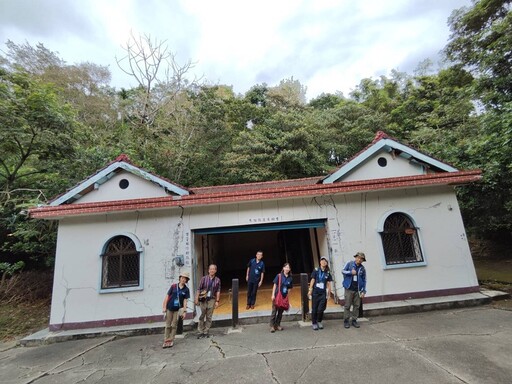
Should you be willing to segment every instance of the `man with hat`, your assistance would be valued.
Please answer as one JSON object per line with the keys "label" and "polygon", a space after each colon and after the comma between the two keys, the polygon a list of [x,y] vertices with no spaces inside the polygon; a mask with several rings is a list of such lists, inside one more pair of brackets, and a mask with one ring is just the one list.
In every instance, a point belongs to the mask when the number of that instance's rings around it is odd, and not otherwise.
{"label": "man with hat", "polygon": [[[359,252],[354,255],[354,260],[347,263],[342,271],[344,277],[343,281],[343,285],[345,289],[344,298],[345,303],[344,306],[344,328],[350,328],[350,324],[356,328],[360,327],[357,321],[361,299],[366,295],[366,271],[362,263],[366,261],[365,255],[363,252]],[[350,311],[351,306],[354,308]]]}
{"label": "man with hat", "polygon": [[172,347],[176,333],[179,316],[185,319],[187,308],[187,302],[190,297],[190,291],[186,284],[187,284],[190,278],[190,274],[188,272],[184,272],[179,275],[179,282],[172,284],[166,295],[163,304],[163,311],[165,314],[165,319],[166,321],[163,348],[168,348]]}

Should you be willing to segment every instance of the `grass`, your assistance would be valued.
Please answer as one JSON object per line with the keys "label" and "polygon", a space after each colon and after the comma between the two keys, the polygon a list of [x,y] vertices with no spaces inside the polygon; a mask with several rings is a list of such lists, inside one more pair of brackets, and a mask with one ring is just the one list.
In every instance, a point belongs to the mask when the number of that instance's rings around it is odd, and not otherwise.
{"label": "grass", "polygon": [[489,260],[475,259],[474,262],[477,274],[479,281],[494,281],[496,282],[512,284],[512,260]]}

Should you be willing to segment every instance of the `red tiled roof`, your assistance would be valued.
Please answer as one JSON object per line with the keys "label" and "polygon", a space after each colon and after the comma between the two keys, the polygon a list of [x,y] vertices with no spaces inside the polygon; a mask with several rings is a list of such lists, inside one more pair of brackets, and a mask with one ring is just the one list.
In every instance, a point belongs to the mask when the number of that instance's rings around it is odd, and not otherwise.
{"label": "red tiled roof", "polygon": [[297,186],[314,185],[318,183],[323,177],[311,177],[309,178],[294,179],[273,181],[239,184],[201,187],[192,187],[188,189],[193,193],[198,194],[225,193],[237,191],[251,191],[263,189],[280,188]]}
{"label": "red tiled roof", "polygon": [[400,177],[343,182],[328,184],[307,184],[311,179],[304,179],[304,185],[286,185],[278,186],[274,183],[255,183],[252,189],[239,190],[233,189],[228,191],[221,188],[217,190],[212,186],[208,194],[205,188],[202,193],[179,197],[165,197],[125,200],[77,204],[69,204],[57,206],[47,206],[29,210],[30,217],[53,219],[67,216],[86,215],[113,212],[159,209],[171,207],[199,206],[204,205],[236,203],[261,200],[311,197],[349,193],[366,192],[391,189],[398,189],[422,187],[441,185],[459,185],[477,181],[481,179],[481,170],[473,170]]}

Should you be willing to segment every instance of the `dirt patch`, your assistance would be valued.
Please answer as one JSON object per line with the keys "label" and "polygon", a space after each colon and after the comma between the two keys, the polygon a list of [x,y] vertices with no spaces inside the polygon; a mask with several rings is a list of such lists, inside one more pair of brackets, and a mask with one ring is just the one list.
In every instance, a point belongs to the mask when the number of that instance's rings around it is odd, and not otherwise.
{"label": "dirt patch", "polygon": [[5,280],[0,287],[0,341],[9,341],[21,338],[35,332],[48,327],[49,321],[53,271],[26,271],[15,275]]}
{"label": "dirt patch", "polygon": [[21,338],[48,327],[50,310],[50,301],[47,299],[36,301],[35,302],[12,305],[1,305],[0,310],[0,340],[4,342],[14,340]]}

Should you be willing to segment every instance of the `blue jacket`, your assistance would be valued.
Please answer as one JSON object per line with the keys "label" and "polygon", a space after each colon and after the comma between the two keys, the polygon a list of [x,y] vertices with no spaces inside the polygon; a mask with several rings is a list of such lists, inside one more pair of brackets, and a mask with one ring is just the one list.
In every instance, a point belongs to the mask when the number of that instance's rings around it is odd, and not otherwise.
{"label": "blue jacket", "polygon": [[[343,282],[343,287],[346,289],[350,288],[352,280],[352,269],[356,268],[356,264],[355,261],[349,261],[345,266],[342,271],[344,277]],[[357,283],[358,281],[358,291],[366,294],[366,272],[365,267],[361,264],[361,266],[359,267]]]}

